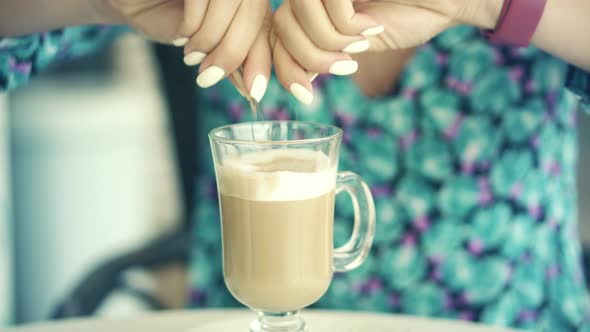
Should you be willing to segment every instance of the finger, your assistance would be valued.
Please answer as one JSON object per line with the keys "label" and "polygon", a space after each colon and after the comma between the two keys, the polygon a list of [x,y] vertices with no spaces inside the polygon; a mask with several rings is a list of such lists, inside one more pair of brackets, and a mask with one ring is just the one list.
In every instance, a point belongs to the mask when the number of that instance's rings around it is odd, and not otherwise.
{"label": "finger", "polygon": [[266,12],[268,7],[268,1],[256,1],[246,0],[241,3],[225,35],[221,41],[202,63],[199,69],[200,74],[197,78],[197,84],[201,87],[209,87],[215,84],[227,74],[235,71],[243,63],[259,32]]}
{"label": "finger", "polygon": [[208,6],[209,0],[184,0],[184,17],[177,34],[178,38],[173,41],[173,44],[178,47],[185,46],[189,39],[188,37],[193,35],[199,28],[205,16],[206,11]]}
{"label": "finger", "polygon": [[342,51],[348,53],[358,53],[366,51],[369,47],[369,42],[360,35],[352,36],[346,36],[337,31],[333,25],[324,7],[323,3],[319,1],[301,0],[292,0],[290,3],[296,18],[305,32],[319,49],[330,51]]}
{"label": "finger", "polygon": [[348,54],[341,52],[330,52],[319,49],[309,38],[306,34],[290,9],[288,2],[285,2],[281,8],[275,13],[274,18],[275,28],[283,46],[294,59],[299,64],[306,70],[321,73],[330,73],[338,75],[349,75],[355,72],[358,65]]}
{"label": "finger", "polygon": [[269,37],[271,21],[272,19],[269,11],[267,17],[266,17],[258,35],[246,58],[243,66],[244,70],[244,80],[250,95],[256,102],[260,102],[266,92],[272,64],[272,54]]}
{"label": "finger", "polygon": [[366,36],[374,35],[383,32],[383,27],[371,17],[365,14],[356,14],[353,5],[353,1],[349,0],[322,0],[330,18],[337,30],[346,35],[355,35],[360,34]]}
{"label": "finger", "polygon": [[234,16],[240,4],[240,0],[226,0],[222,1],[210,1],[208,6],[202,23],[196,32],[187,43],[184,50],[184,61],[186,65],[193,66],[201,63],[208,53],[216,47],[222,39],[231,23]]}
{"label": "finger", "polygon": [[284,47],[282,41],[278,40],[275,45],[273,52],[273,58],[275,71],[278,79],[282,86],[289,91],[302,103],[309,106],[313,101],[313,90],[312,85],[305,70],[292,58]]}

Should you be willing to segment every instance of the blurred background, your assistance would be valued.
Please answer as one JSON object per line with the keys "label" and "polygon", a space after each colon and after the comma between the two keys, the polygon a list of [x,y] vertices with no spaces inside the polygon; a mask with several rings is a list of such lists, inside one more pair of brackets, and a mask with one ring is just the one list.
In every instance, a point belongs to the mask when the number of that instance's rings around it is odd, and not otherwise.
{"label": "blurred background", "polygon": [[[186,272],[184,268],[190,240],[188,207],[192,199],[191,188],[198,155],[210,151],[197,151],[197,133],[198,111],[190,100],[195,78],[182,69],[182,58],[178,50],[149,44],[137,37],[125,36],[97,55],[52,68],[25,87],[0,97],[0,131],[0,200],[0,229],[0,322],[21,323],[93,313],[112,317],[165,307],[182,307],[186,301]],[[590,170],[590,151],[580,151],[579,174],[579,217],[583,242],[590,248],[590,180],[581,170]],[[580,147],[590,146],[590,116],[579,114]]]}

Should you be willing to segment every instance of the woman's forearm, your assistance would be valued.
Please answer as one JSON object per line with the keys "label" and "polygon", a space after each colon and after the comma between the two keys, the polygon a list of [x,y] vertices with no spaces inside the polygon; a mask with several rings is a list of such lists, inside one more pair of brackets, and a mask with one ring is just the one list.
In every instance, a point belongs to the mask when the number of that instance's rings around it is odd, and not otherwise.
{"label": "woman's forearm", "polygon": [[0,37],[13,37],[32,33],[43,32],[68,26],[106,23],[104,10],[100,0],[0,0]]}
{"label": "woman's forearm", "polygon": [[532,43],[537,47],[544,50],[549,53],[585,70],[590,71],[590,0],[547,0],[546,8],[538,27],[533,37]]}

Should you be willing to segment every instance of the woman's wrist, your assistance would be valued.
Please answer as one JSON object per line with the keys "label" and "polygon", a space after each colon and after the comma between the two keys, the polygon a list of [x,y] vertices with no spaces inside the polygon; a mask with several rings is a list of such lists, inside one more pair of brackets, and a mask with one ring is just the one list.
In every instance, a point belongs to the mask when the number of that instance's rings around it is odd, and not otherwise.
{"label": "woman's wrist", "polygon": [[457,19],[462,23],[474,26],[480,29],[489,30],[494,29],[499,21],[505,0],[461,0],[465,2],[463,8],[465,9],[462,11]]}
{"label": "woman's wrist", "polygon": [[95,24],[116,25],[124,24],[125,20],[122,14],[118,11],[114,5],[112,0],[84,0],[89,3],[92,13]]}

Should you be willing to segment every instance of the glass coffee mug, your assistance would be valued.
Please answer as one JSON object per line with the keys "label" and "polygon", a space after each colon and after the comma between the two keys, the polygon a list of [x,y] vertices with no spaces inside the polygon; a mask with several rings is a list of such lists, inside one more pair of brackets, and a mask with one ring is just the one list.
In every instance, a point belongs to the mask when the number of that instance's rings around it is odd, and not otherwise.
{"label": "glass coffee mug", "polygon": [[[373,199],[368,187],[358,175],[348,172],[337,173],[337,167],[342,130],[336,127],[321,124],[292,121],[263,121],[224,126],[213,130],[209,135],[213,156],[220,202],[223,250],[223,272],[226,285],[236,299],[259,313],[259,317],[250,324],[250,331],[306,331],[305,321],[298,315],[298,311],[316,302],[328,289],[334,272],[348,271],[357,267],[364,261],[370,251],[375,231],[375,215]],[[354,208],[354,227],[350,240],[340,248],[333,249],[333,221],[336,195],[342,192],[349,192]]]}

